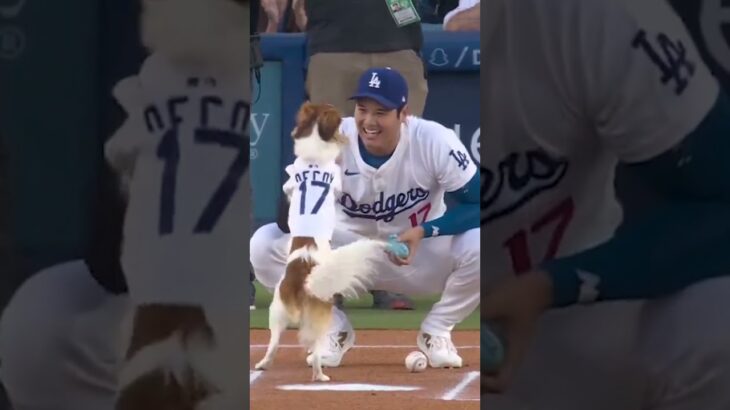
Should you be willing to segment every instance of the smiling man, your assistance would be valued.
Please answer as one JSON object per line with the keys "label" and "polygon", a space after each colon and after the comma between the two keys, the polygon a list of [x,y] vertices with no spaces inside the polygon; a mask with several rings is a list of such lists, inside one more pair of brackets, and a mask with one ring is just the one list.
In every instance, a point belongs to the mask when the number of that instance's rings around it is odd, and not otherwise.
{"label": "smiling man", "polygon": [[[402,75],[391,68],[372,68],[361,75],[354,99],[356,103],[354,117],[344,118],[340,130],[350,141],[341,158],[342,178],[342,192],[337,204],[337,227],[333,239],[333,247],[341,246],[364,237],[385,239],[393,233],[409,246],[410,255],[405,259],[383,257],[373,288],[412,295],[437,293],[442,295],[423,322],[417,340],[418,347],[428,356],[431,367],[461,367],[463,363],[451,340],[451,329],[474,311],[479,303],[479,172],[460,140],[453,131],[435,122],[408,115],[408,87]],[[250,240],[251,261],[259,281],[271,290],[275,287],[284,274],[289,236],[273,223],[259,229]],[[328,367],[338,367],[343,356],[355,343],[354,331],[342,310],[334,308],[334,319],[328,336],[330,340],[328,351],[323,352],[323,364]],[[447,209],[444,198],[449,195],[456,205]]]}

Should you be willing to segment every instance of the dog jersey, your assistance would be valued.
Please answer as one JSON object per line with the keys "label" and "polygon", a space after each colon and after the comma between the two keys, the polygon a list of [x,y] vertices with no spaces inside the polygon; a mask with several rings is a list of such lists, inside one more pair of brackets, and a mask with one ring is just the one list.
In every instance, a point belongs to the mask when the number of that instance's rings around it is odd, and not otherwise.
{"label": "dog jersey", "polygon": [[494,17],[483,29],[487,37],[483,42],[489,56],[482,78],[482,123],[486,133],[482,155],[482,220],[484,254],[481,260],[490,276],[530,271],[544,261],[588,249],[611,238],[623,216],[614,189],[614,172],[619,161],[640,162],[651,158],[673,147],[699,124],[712,107],[718,92],[717,84],[704,65],[686,29],[664,0],[561,0],[548,2],[534,0],[500,1],[491,4]]}
{"label": "dog jersey", "polygon": [[[112,165],[128,177],[128,204],[124,226],[123,260],[125,273],[130,280],[130,293],[137,297],[157,297],[164,280],[176,291],[196,293],[194,281],[215,285],[211,272],[222,273],[238,262],[232,259],[245,245],[249,217],[243,190],[238,189],[249,163],[247,128],[250,111],[248,77],[244,72],[228,77],[208,72],[182,68],[172,64],[160,55],[153,54],[144,62],[138,75],[124,79],[114,88],[114,95],[127,113],[127,119],[106,145],[106,157]],[[239,269],[245,269],[245,259],[241,259]],[[202,280],[204,274],[210,279]]]}
{"label": "dog jersey", "polygon": [[334,162],[322,165],[311,163],[298,158],[285,169],[289,177],[283,187],[284,193],[290,198],[289,215],[288,222],[292,236],[320,238],[331,240],[335,228],[336,218],[335,202],[342,188],[341,183],[341,168]]}
{"label": "dog jersey", "polygon": [[399,234],[408,229],[442,216],[446,209],[444,194],[462,188],[478,171],[464,145],[452,130],[438,123],[410,115],[402,126],[399,143],[390,158],[378,168],[371,167],[363,160],[358,142],[359,134],[354,118],[348,117],[343,120],[339,131],[349,139],[348,147],[343,150],[342,157],[343,179],[342,186],[343,191],[337,206],[338,228],[372,238],[385,238],[391,234]]}

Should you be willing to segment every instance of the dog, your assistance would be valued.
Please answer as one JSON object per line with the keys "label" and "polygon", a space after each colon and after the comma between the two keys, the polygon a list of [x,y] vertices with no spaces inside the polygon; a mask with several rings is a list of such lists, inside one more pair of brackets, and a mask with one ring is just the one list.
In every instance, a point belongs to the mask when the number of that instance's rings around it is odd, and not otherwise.
{"label": "dog", "polygon": [[[238,245],[230,239],[245,235],[237,208],[226,210],[216,228],[195,236],[190,229],[170,228],[163,240],[157,225],[146,227],[145,216],[137,217],[129,225],[130,213],[125,217],[125,254],[122,259],[131,297],[134,303],[127,350],[119,374],[115,410],[215,410],[245,408],[247,401],[240,384],[247,369],[246,329],[242,325],[245,306],[224,306],[234,299],[239,283],[224,261],[205,265],[203,256],[224,254]],[[149,212],[157,218],[161,194],[151,195],[139,186],[162,175],[135,175],[154,168],[149,164],[156,159],[154,152],[139,152],[160,148],[150,146],[163,128],[174,127],[164,114],[150,115],[146,107],[177,95],[193,100],[205,92],[217,96],[221,109],[247,105],[251,98],[248,89],[249,50],[244,46],[248,40],[249,0],[143,0],[140,21],[142,43],[151,52],[137,75],[120,81],[114,91],[115,97],[129,114],[129,118],[105,145],[105,156],[123,182],[122,192],[138,205],[137,213]],[[240,129],[239,124],[247,122],[237,110],[230,121],[211,108],[211,128],[231,123],[231,131],[226,129],[228,148],[219,151],[226,162],[229,155],[249,156],[243,147],[245,130]],[[182,153],[182,157],[197,158],[184,166],[206,169],[220,160],[217,153],[201,155],[191,151]],[[178,196],[188,187],[188,193],[175,204],[180,216],[185,199],[196,195],[196,187],[182,178],[175,188]],[[198,118],[183,107],[179,109],[176,120],[188,128],[196,126]],[[177,258],[170,237],[180,242],[184,258]],[[148,119],[146,128],[134,120],[143,114]],[[176,140],[190,140],[190,134],[181,133]],[[236,196],[230,203],[237,204],[241,202]],[[187,221],[177,218],[179,226]]]}
{"label": "dog", "polygon": [[116,409],[135,409],[142,410],[163,409],[196,410],[215,407],[199,405],[220,392],[213,382],[201,375],[205,373],[214,374],[199,368],[206,365],[206,352],[212,351],[214,346],[213,330],[207,320],[201,306],[188,305],[147,304],[135,308],[133,323],[134,332],[125,358],[126,362],[119,376],[120,393],[116,405]]}
{"label": "dog", "polygon": [[[331,378],[322,372],[320,345],[325,342],[326,334],[332,318],[333,296],[338,293],[348,297],[357,295],[360,290],[364,290],[375,274],[374,262],[385,253],[386,243],[378,240],[365,239],[334,249],[329,246],[336,218],[334,204],[337,193],[340,189],[340,168],[335,162],[346,139],[338,132],[342,117],[333,106],[305,103],[300,109],[292,136],[294,140],[295,162],[286,168],[290,178],[283,188],[290,200],[289,224],[291,232],[291,239],[285,274],[275,289],[269,312],[270,341],[264,358],[254,366],[258,370],[266,370],[272,365],[283,332],[290,325],[299,325],[299,342],[312,352],[312,381],[328,382]],[[314,193],[316,200],[307,201],[304,194],[313,191],[315,187],[320,187],[325,194]]]}

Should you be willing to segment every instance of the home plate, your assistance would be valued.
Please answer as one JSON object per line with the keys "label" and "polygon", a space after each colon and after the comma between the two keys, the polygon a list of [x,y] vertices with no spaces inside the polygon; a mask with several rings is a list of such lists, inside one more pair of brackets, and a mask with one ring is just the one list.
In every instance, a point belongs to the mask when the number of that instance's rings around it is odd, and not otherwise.
{"label": "home plate", "polygon": [[369,391],[392,392],[413,391],[420,390],[422,387],[406,386],[397,386],[368,384],[338,384],[329,383],[325,384],[305,384],[283,385],[276,387],[281,390],[294,391],[331,391],[356,392]]}

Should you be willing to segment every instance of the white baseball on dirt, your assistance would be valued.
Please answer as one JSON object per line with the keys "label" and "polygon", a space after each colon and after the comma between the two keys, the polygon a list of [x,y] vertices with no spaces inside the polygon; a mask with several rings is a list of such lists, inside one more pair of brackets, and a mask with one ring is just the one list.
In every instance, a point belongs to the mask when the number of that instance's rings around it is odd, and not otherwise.
{"label": "white baseball on dirt", "polygon": [[405,359],[405,365],[408,370],[415,373],[424,371],[427,367],[427,358],[423,352],[419,351],[413,351],[407,355]]}

